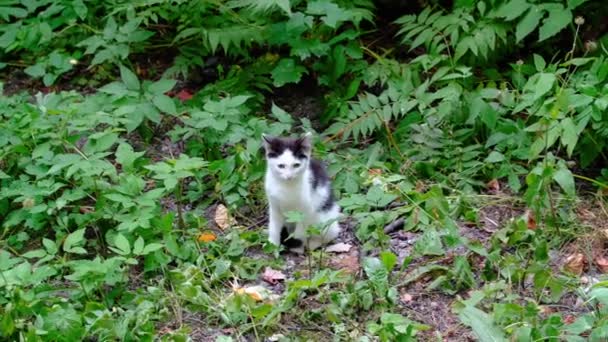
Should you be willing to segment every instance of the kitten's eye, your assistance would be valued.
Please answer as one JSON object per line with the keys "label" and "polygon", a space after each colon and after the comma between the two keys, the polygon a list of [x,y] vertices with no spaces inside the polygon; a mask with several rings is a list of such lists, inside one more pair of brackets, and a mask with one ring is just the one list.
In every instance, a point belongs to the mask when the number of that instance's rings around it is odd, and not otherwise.
{"label": "kitten's eye", "polygon": [[285,164],[278,164],[278,166],[280,169],[284,169],[285,168]]}
{"label": "kitten's eye", "polygon": [[296,163],[294,164],[293,165],[294,168],[298,168],[302,165],[300,163]]}

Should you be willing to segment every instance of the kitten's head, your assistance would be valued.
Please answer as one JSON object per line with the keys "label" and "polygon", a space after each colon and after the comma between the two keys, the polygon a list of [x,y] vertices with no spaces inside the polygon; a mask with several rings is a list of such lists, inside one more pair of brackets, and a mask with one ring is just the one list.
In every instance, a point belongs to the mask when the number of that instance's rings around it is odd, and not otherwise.
{"label": "kitten's head", "polygon": [[311,139],[311,133],[307,133],[299,138],[273,137],[264,134],[262,138],[268,167],[274,175],[284,180],[291,180],[296,178],[302,174],[307,167],[310,159],[312,146]]}

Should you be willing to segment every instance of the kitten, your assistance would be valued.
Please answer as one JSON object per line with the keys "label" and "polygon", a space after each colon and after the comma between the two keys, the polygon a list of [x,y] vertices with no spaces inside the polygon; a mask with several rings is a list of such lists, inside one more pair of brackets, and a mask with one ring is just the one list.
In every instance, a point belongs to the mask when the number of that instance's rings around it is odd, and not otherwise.
{"label": "kitten", "polygon": [[[265,189],[269,207],[269,241],[276,245],[282,244],[296,252],[302,252],[303,247],[313,250],[330,241],[334,240],[340,233],[340,227],[337,221],[340,215],[340,209],[335,201],[329,177],[321,162],[311,158],[312,143],[310,132],[299,138],[272,137],[267,135],[263,135],[263,141],[267,164],[265,179]],[[303,221],[296,224],[286,223],[286,213],[290,211],[297,211],[303,213]],[[320,225],[322,229],[320,235],[308,237],[306,229],[312,225]]]}

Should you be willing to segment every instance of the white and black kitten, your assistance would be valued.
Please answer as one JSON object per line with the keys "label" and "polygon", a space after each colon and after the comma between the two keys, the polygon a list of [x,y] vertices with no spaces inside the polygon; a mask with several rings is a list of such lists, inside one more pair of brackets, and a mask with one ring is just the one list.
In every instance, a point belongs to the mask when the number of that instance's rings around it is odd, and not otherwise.
{"label": "white and black kitten", "polygon": [[[310,132],[299,138],[273,137],[263,134],[263,141],[267,163],[265,179],[265,189],[269,207],[269,241],[276,245],[282,244],[296,252],[301,252],[303,247],[313,250],[330,241],[334,240],[340,233],[340,227],[337,221],[340,215],[340,209],[335,201],[329,177],[321,162],[311,158],[312,143]],[[296,224],[286,223],[286,213],[290,211],[297,211],[303,214],[303,221]],[[313,225],[318,225],[322,227],[321,234],[316,236],[307,236],[307,228]]]}

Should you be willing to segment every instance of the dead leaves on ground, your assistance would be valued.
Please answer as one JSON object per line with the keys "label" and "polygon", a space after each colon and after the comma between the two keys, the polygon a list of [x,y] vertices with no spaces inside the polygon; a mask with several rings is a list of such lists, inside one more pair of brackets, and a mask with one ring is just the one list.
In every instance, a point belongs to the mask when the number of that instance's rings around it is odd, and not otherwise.
{"label": "dead leaves on ground", "polygon": [[222,204],[220,204],[216,207],[214,217],[214,221],[220,229],[224,230],[237,223],[236,222],[229,214],[228,209]]}
{"label": "dead leaves on ground", "polygon": [[332,245],[325,248],[325,252],[332,253],[345,253],[350,251],[352,247],[352,245],[340,242]]}
{"label": "dead leaves on ground", "polygon": [[275,270],[269,267],[266,267],[264,272],[262,275],[262,279],[266,282],[272,285],[276,284],[280,281],[285,280],[286,278],[285,274],[280,271]]}

